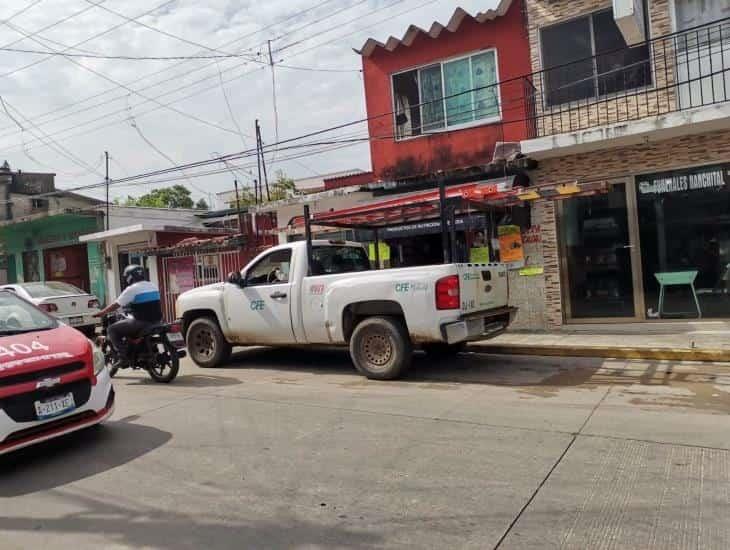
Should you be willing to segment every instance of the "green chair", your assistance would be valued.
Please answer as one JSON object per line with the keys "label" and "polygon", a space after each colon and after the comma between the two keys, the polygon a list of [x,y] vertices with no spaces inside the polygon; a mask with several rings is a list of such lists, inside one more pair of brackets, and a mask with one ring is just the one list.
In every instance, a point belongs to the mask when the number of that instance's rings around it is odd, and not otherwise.
{"label": "green chair", "polygon": [[[669,286],[690,286],[695,303],[697,311],[698,318],[702,318],[702,314],[697,294],[694,286],[694,282],[698,274],[698,270],[690,270],[686,271],[662,272],[653,274],[660,285],[660,290],[658,308],[660,317],[664,316],[664,306],[665,288]],[[669,315],[681,315],[686,312],[674,312]]]}

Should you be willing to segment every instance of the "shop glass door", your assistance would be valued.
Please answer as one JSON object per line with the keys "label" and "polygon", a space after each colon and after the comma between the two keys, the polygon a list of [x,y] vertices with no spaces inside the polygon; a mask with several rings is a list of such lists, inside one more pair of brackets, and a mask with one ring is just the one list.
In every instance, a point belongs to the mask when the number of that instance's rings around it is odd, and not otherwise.
{"label": "shop glass door", "polygon": [[578,197],[560,202],[559,223],[561,250],[563,292],[566,315],[569,320],[634,319],[636,315],[632,260],[632,241],[630,235],[625,183],[617,183],[610,186],[607,193],[592,196]]}
{"label": "shop glass door", "polygon": [[730,319],[730,164],[701,167],[636,177],[636,195],[642,252],[641,256],[646,319]]}

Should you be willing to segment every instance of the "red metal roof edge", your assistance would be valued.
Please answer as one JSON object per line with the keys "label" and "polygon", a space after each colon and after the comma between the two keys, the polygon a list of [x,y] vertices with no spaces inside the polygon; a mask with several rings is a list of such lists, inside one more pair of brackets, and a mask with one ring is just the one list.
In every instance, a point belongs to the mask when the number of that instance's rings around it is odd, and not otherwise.
{"label": "red metal roof edge", "polygon": [[478,12],[474,17],[461,7],[456,8],[449,21],[445,26],[438,22],[433,22],[429,30],[427,31],[415,25],[410,25],[407,30],[402,39],[398,39],[392,36],[384,43],[371,38],[368,39],[360,50],[354,50],[363,57],[369,57],[376,49],[381,48],[391,52],[401,45],[410,46],[418,35],[424,34],[433,39],[438,38],[444,30],[452,33],[457,31],[465,18],[470,18],[480,23],[490,21],[502,16],[507,12],[513,0],[501,0],[496,8],[488,10],[485,12]]}

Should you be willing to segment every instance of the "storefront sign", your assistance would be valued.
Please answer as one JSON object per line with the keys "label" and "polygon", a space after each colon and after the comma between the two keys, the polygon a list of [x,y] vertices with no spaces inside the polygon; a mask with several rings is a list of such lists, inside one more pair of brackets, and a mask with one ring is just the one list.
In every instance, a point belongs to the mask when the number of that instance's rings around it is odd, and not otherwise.
{"label": "storefront sign", "polygon": [[730,180],[730,169],[726,166],[714,166],[681,171],[670,172],[637,177],[637,187],[640,195],[661,195],[671,193],[718,189],[726,186]]}
{"label": "storefront sign", "polygon": [[[436,234],[441,232],[441,224],[440,220],[427,221],[382,228],[378,231],[381,239],[389,239],[428,234]],[[483,228],[485,226],[484,221],[484,216],[471,216],[466,218],[456,218],[455,223],[455,227],[457,231],[462,231],[469,229]]]}
{"label": "storefront sign", "polygon": [[498,226],[498,232],[500,256],[501,262],[511,264],[520,264],[524,262],[524,252],[522,242],[522,236],[519,226],[513,225]]}

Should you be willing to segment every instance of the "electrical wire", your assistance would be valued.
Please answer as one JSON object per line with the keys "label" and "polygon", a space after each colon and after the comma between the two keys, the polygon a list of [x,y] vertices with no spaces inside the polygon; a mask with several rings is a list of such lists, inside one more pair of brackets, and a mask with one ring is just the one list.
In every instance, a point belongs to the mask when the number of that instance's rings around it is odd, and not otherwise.
{"label": "electrical wire", "polygon": [[138,61],[169,61],[192,60],[201,60],[235,58],[246,58],[254,62],[260,62],[241,54],[192,55],[162,56],[139,56],[112,54],[94,53],[65,53],[55,52],[51,50],[39,50],[8,47],[0,47],[0,51],[18,53],[53,56],[64,56],[68,57],[113,60]]}
{"label": "electrical wire", "polygon": [[[204,92],[211,88],[211,87],[204,88],[206,89],[196,91],[196,92],[185,96],[176,100],[164,104],[165,108],[172,104],[194,96]],[[55,133],[52,135],[57,135],[62,132],[66,132],[70,130],[78,127],[83,126],[101,119],[106,117],[98,117],[92,121],[88,121],[80,125],[65,129]],[[113,125],[117,124],[121,121],[115,121],[110,124],[105,124],[97,127],[92,130],[93,131]],[[163,106],[158,103],[158,107],[149,110],[145,112],[137,115],[140,116],[144,116],[144,115],[157,110]],[[369,15],[388,8],[394,4],[390,4],[390,5],[379,8],[369,13]],[[150,101],[157,99],[163,95],[168,95],[176,92],[180,90],[178,89],[161,95],[159,95]],[[201,79],[200,81],[189,84],[184,87],[189,87],[198,83],[199,82],[203,82],[209,79]],[[343,11],[349,8],[343,8],[335,12],[330,14],[330,16]],[[235,78],[241,78],[239,77],[251,73],[252,71],[247,72],[249,73],[244,73]],[[294,30],[293,32],[300,30],[306,26],[306,25]],[[74,137],[81,134],[78,133],[68,137]],[[356,32],[360,32],[366,29],[360,29]],[[124,108],[121,110],[115,112],[124,112]],[[417,9],[422,6],[418,6],[412,9]],[[321,2],[320,5],[321,5],[327,2]],[[232,132],[230,129],[226,131]],[[233,78],[228,81],[234,80]],[[324,19],[323,17],[320,21]],[[176,110],[175,112],[180,112]],[[348,7],[351,8],[352,6]],[[357,18],[360,19],[362,18]],[[240,66],[242,65],[237,65]],[[107,115],[110,116],[112,115]]]}
{"label": "electrical wire", "polygon": [[131,18],[106,6],[101,6],[102,2],[95,2],[91,0],[86,0],[86,2],[116,16],[117,16],[125,20],[162,35],[196,47],[200,49],[216,53],[228,57],[237,57],[231,54],[185,38],[168,32],[137,20],[137,18]]}
{"label": "electrical wire", "polygon": [[[335,0],[323,0],[312,6],[289,15],[281,20],[223,44],[219,47],[225,47],[244,40],[253,36],[324,6]],[[56,113],[108,94],[118,89],[116,86],[87,97],[82,100],[40,114],[35,118],[42,118]],[[136,79],[134,82],[164,73],[187,63],[187,60],[148,74]],[[290,35],[305,29],[313,23],[309,22],[285,33],[279,37]],[[96,107],[101,106],[117,100],[122,99],[127,95],[125,94],[93,106]],[[154,85],[145,87],[140,91],[177,79],[178,75],[164,80]],[[90,6],[61,20],[63,22],[94,7]],[[58,22],[36,31],[35,35],[59,24]],[[342,9],[334,12],[330,12],[327,17],[331,17],[343,11]],[[23,40],[22,38],[6,45],[11,46]],[[203,67],[193,70],[192,72],[196,72],[211,65],[204,65]],[[46,122],[59,120],[67,116],[56,118]],[[249,51],[256,46],[252,46],[243,51]],[[188,76],[191,72],[188,71],[181,76]],[[73,114],[77,114],[89,109],[84,109]],[[315,22],[319,22],[326,17]]]}
{"label": "electrical wire", "polygon": [[[325,17],[319,19],[315,23],[323,20],[327,18],[335,15],[362,3],[363,2],[357,2],[357,3],[340,9],[330,13]],[[188,95],[174,102],[171,102],[165,105],[169,105],[178,101],[181,101],[188,98],[211,89],[211,87],[209,87],[192,94]],[[372,11],[367,14],[370,15],[388,8],[395,4],[389,4],[388,6],[384,6]],[[285,34],[291,34],[299,31],[314,23],[308,23],[304,25]],[[199,82],[205,82],[209,80],[207,77],[196,82],[187,85],[184,87],[189,87]],[[171,92],[167,92],[164,94],[157,96],[157,99],[163,95],[168,95],[175,92],[180,90],[179,89]],[[246,65],[246,63],[243,63],[231,68],[230,70]],[[235,78],[239,78],[241,77],[256,71],[250,71],[239,76]],[[325,2],[321,2],[318,6],[326,3],[331,0],[325,0]],[[354,19],[350,20],[349,22],[362,19],[361,17]],[[159,84],[163,83],[167,81],[173,80],[176,78],[172,78],[165,81],[158,83]],[[100,118],[94,119],[94,121],[99,120],[104,117],[98,117]],[[106,127],[109,125],[104,125],[96,129]],[[158,109],[153,109],[147,112],[152,112]],[[116,113],[123,112],[124,110],[116,111]],[[417,9],[421,6],[417,6],[417,7],[413,9]],[[117,124],[120,122],[118,121],[113,124]],[[359,32],[365,29],[361,29],[357,32]],[[399,0],[398,3],[404,0]],[[233,78],[228,81],[234,80]]]}
{"label": "electrical wire", "polygon": [[12,14],[8,17],[0,21],[0,23],[4,23],[8,22],[25,13],[44,0],[34,0],[23,8]]}
{"label": "electrical wire", "polygon": [[[117,81],[95,69],[89,67],[72,58],[65,56],[64,52],[59,52],[67,61],[109,82],[127,90],[129,92],[139,96],[148,101],[155,102],[158,106],[166,108],[176,113],[200,123],[230,133],[235,133],[235,131],[216,124],[207,120],[203,119],[191,114],[161,103],[140,93],[126,85]],[[26,31],[11,23],[6,24],[22,34],[26,34]],[[28,36],[31,40],[45,47],[49,47],[36,37]],[[69,46],[67,49],[73,48],[75,46]]]}

